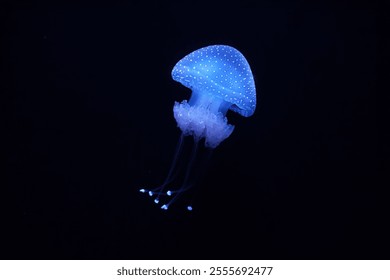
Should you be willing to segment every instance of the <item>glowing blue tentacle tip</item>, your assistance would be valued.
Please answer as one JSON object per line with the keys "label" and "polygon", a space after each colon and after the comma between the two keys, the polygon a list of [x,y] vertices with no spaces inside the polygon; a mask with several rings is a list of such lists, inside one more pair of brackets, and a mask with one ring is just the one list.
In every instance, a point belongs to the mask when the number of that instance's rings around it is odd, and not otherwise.
{"label": "glowing blue tentacle tip", "polygon": [[157,204],[160,202],[158,201],[160,200],[156,199],[153,201]]}
{"label": "glowing blue tentacle tip", "polygon": [[190,211],[194,210],[193,209],[192,206],[187,206],[187,210]]}
{"label": "glowing blue tentacle tip", "polygon": [[172,193],[169,189],[169,192],[168,190],[166,194],[169,196],[173,195],[172,194]]}
{"label": "glowing blue tentacle tip", "polygon": [[147,191],[145,189],[141,189],[139,190],[141,193],[145,193]]}
{"label": "glowing blue tentacle tip", "polygon": [[165,205],[162,205],[161,209],[166,210],[168,209],[168,206],[164,204]]}
{"label": "glowing blue tentacle tip", "polygon": [[150,191],[148,192],[149,196],[153,196],[153,193],[154,192]]}

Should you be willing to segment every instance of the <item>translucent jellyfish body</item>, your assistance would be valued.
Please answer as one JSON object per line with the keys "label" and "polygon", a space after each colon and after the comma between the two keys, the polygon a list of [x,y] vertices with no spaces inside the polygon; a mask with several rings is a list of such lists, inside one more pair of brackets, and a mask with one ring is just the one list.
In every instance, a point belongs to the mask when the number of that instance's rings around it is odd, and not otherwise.
{"label": "translucent jellyfish body", "polygon": [[[197,50],[184,57],[174,66],[171,78],[192,90],[191,98],[174,104],[173,112],[178,126],[182,132],[170,170],[166,179],[162,185],[151,190],[141,189],[140,191],[154,198],[154,202],[159,204],[162,197],[169,197],[161,207],[165,211],[184,192],[194,184],[189,181],[193,164],[196,159],[200,139],[204,139],[205,148],[214,149],[233,132],[234,126],[229,124],[226,115],[227,111],[231,110],[245,117],[249,117],[254,113],[256,106],[256,88],[250,67],[246,59],[239,51],[232,47],[224,45],[211,45]],[[183,137],[192,135],[194,139],[194,148],[187,167],[183,181],[178,189],[165,189],[174,180],[178,159],[182,151]],[[192,206],[188,205],[187,210],[192,211]]]}

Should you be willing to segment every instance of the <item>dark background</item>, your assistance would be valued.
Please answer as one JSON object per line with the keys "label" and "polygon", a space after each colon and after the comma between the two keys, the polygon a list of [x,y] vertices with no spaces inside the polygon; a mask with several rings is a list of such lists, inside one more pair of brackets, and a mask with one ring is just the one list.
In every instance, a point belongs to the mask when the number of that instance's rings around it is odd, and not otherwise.
{"label": "dark background", "polygon": [[[4,115],[1,152],[6,164],[1,173],[1,225],[2,243],[0,253],[2,259],[343,259],[375,259],[388,257],[381,227],[385,222],[380,220],[376,110],[376,12],[373,4],[322,3],[259,1],[216,2],[194,1],[173,3],[123,0],[104,4],[93,2],[80,4],[12,2],[1,4],[1,110]],[[193,212],[187,212],[178,205],[165,213],[138,192],[139,187],[152,187],[161,183],[168,170],[180,132],[173,117],[173,102],[189,98],[189,90],[172,80],[170,74],[177,61],[194,50],[211,44],[228,44],[240,50],[250,63],[257,87],[258,105],[254,115],[247,119],[230,112],[227,119],[237,127],[232,135],[215,150],[206,174],[197,187],[200,191]]]}

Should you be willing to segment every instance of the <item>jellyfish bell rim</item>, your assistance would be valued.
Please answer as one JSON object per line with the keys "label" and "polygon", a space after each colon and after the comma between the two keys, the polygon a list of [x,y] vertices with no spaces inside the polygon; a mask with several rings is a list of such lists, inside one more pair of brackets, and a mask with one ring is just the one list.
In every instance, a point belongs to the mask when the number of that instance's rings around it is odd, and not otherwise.
{"label": "jellyfish bell rim", "polygon": [[[256,88],[252,71],[248,62],[242,53],[235,48],[227,45],[212,45],[200,48],[190,53],[178,61],[173,68],[171,74],[172,78],[186,87],[192,90],[192,92],[197,92],[202,94],[215,95],[227,102],[231,104],[228,109],[233,111],[245,117],[249,117],[254,114],[256,107]],[[235,91],[231,88],[222,85],[216,81],[207,77],[199,72],[194,70],[194,66],[190,67],[194,63],[192,57],[204,51],[208,51],[212,52],[220,47],[225,52],[226,50],[232,52],[237,58],[243,66],[241,68],[249,78],[248,85],[242,92]],[[218,91],[212,93],[206,88],[212,84],[213,87],[217,87]],[[225,58],[220,61],[230,65],[230,62]],[[238,73],[242,71],[237,71]]]}

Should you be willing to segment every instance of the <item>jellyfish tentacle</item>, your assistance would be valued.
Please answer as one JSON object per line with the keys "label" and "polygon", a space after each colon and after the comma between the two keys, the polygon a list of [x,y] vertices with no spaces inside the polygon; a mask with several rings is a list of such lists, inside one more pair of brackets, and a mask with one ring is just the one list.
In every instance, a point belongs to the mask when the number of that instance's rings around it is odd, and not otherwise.
{"label": "jellyfish tentacle", "polygon": [[[195,184],[200,181],[202,181],[206,173],[206,170],[209,168],[211,160],[214,150],[213,148],[206,148],[206,151],[203,158],[200,160],[203,160],[199,163],[201,167],[197,175],[196,176],[196,180],[192,183]],[[190,197],[188,201],[187,211],[192,211],[193,209],[194,202],[201,191],[200,188],[195,188]]]}
{"label": "jellyfish tentacle", "polygon": [[178,160],[182,150],[184,139],[184,133],[181,133],[176,149],[170,169],[166,178],[161,186],[154,189],[154,191],[160,190],[159,191],[157,194],[158,195],[156,199],[158,200],[161,194],[164,193],[164,189],[169,183],[173,181],[177,174],[177,172],[173,172],[176,170]]}
{"label": "jellyfish tentacle", "polygon": [[178,160],[182,150],[184,139],[184,135],[185,134],[181,133],[175,152],[174,156],[170,169],[166,178],[164,182],[164,184],[168,184],[169,183],[175,178],[176,174],[174,171],[176,169],[177,163]]}
{"label": "jellyfish tentacle", "polygon": [[[174,190],[170,190],[160,195],[165,196],[173,197],[166,204],[162,205],[161,209],[168,210],[169,206],[182,196],[187,190],[191,189],[195,182],[189,182],[194,169],[194,165],[199,159],[199,144],[200,138],[194,135],[194,145],[192,151],[186,171],[185,176],[180,188]],[[197,180],[204,175],[205,171],[206,170],[214,149],[212,148],[207,148],[207,153],[205,157],[201,163],[201,168],[200,172],[196,177]],[[187,204],[187,210],[192,212],[192,202],[191,200],[188,206]]]}
{"label": "jellyfish tentacle", "polygon": [[161,195],[165,194],[164,190],[167,185],[172,182],[177,175],[177,163],[182,151],[184,139],[184,133],[181,133],[178,142],[171,165],[171,166],[167,175],[167,176],[164,181],[161,185],[155,188],[150,190],[146,189],[140,189],[139,191],[142,193],[146,193],[150,196],[157,195],[156,199],[153,201],[158,204],[160,195]]}
{"label": "jellyfish tentacle", "polygon": [[199,139],[195,136],[194,137],[194,144],[191,155],[186,171],[184,179],[182,185],[183,186],[178,189],[170,192],[174,193],[183,192],[190,188],[192,186],[187,184],[189,178],[192,170],[193,165],[197,156]]}
{"label": "jellyfish tentacle", "polygon": [[[162,206],[166,205],[167,208],[175,201],[186,191],[190,189],[193,185],[188,183],[192,169],[193,169],[193,165],[197,157],[199,142],[199,138],[196,136],[194,136],[194,144],[189,162],[186,170],[184,179],[181,185],[181,187],[175,190],[168,190],[166,193],[167,196],[172,196],[173,193],[174,195],[168,203],[167,203]],[[165,209],[165,206],[164,208],[161,209]]]}
{"label": "jellyfish tentacle", "polygon": [[[181,153],[183,143],[185,135],[183,132],[179,140],[174,156],[172,164],[166,179],[162,185],[156,188],[151,190],[141,189],[140,192],[147,193],[150,197],[154,197],[154,203],[159,204],[161,197],[169,197],[167,201],[160,208],[167,211],[169,207],[172,204],[183,195],[183,193],[192,188],[195,183],[192,179],[195,175],[197,181],[203,176],[207,167],[213,152],[213,148],[206,147],[207,152],[204,158],[199,154],[199,149],[201,138],[196,135],[192,135],[194,141],[187,167],[185,171],[183,182],[182,182],[180,187],[176,189],[170,189],[166,191],[164,190],[169,183],[175,178],[177,174],[174,174],[178,159]],[[200,170],[197,171],[198,173],[194,175],[194,165],[201,166]],[[192,199],[187,207],[187,211],[192,211]],[[197,161],[201,160],[201,162]]]}

